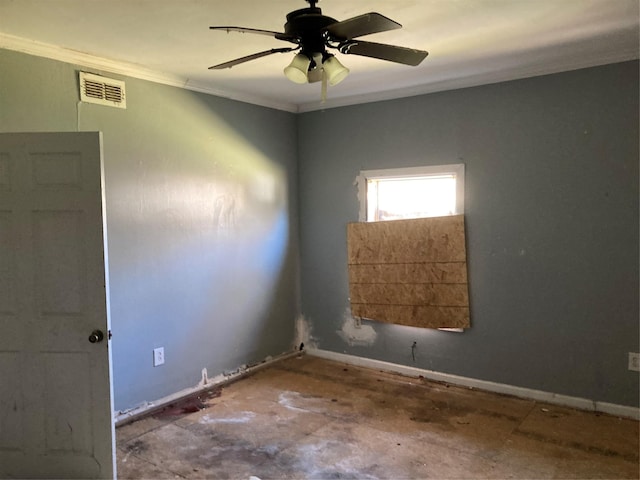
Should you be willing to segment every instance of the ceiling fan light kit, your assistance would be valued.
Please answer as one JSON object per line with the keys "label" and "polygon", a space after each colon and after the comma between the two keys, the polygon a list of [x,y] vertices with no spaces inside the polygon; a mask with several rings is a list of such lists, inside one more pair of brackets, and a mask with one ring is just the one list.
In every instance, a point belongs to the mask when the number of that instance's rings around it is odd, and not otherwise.
{"label": "ceiling fan light kit", "polygon": [[350,71],[348,68],[344,67],[334,55],[325,52],[323,53],[315,53],[310,57],[304,53],[297,53],[291,63],[284,70],[285,76],[294,83],[304,84],[305,83],[311,83],[322,80],[324,74],[330,85],[336,85],[346,78]]}
{"label": "ceiling fan light kit", "polygon": [[229,26],[211,26],[210,29],[231,32],[251,33],[271,36],[279,40],[294,43],[294,47],[274,48],[209,67],[213,70],[229,68],[239,64],[273,54],[297,51],[292,61],[284,70],[285,76],[293,82],[301,84],[327,80],[332,87],[346,78],[350,71],[326,48],[334,49],[343,54],[351,54],[413,66],[420,64],[429,53],[425,51],[392,45],[361,41],[357,37],[401,28],[400,24],[376,12],[371,12],[342,21],[338,21],[322,14],[321,9],[316,6],[318,0],[306,0],[310,7],[293,11],[286,15],[287,20],[284,26],[284,33],[245,27]]}

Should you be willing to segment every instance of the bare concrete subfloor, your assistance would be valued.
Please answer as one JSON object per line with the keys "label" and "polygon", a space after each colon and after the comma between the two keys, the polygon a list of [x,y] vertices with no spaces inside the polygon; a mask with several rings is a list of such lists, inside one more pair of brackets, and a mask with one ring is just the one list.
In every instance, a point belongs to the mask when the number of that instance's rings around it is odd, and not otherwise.
{"label": "bare concrete subfloor", "polygon": [[513,478],[524,479],[575,478],[639,479],[639,430],[637,421],[583,411],[355,367],[307,356],[285,360],[201,398],[173,406],[162,412],[117,429],[119,478],[176,478],[248,479],[253,476],[263,479],[295,479],[299,478],[340,479]]}

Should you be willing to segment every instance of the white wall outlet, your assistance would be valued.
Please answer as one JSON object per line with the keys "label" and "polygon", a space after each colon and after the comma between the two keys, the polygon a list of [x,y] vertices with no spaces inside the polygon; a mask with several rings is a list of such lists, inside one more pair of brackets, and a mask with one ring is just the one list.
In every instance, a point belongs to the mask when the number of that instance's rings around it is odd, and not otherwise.
{"label": "white wall outlet", "polygon": [[164,348],[162,347],[158,347],[160,348],[155,348],[153,351],[153,365],[154,367],[159,366],[165,363]]}
{"label": "white wall outlet", "polygon": [[636,353],[630,352],[628,354],[628,369],[632,371],[635,371],[640,372],[640,353]]}

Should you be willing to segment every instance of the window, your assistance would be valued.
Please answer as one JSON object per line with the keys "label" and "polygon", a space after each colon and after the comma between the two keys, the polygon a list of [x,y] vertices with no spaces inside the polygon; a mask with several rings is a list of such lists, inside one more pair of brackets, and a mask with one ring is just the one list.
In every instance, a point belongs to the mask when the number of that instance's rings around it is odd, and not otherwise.
{"label": "window", "polygon": [[464,213],[464,164],[454,164],[450,165],[362,171],[358,178],[360,202],[360,221],[379,221],[431,217],[459,214]]}
{"label": "window", "polygon": [[[463,215],[464,211],[464,164],[362,171],[357,179],[360,204],[359,223],[348,226],[348,248],[351,255],[349,267],[351,308],[354,315],[386,322],[458,332],[464,332],[457,324],[469,328],[469,311],[464,230],[462,218],[438,219],[428,222],[435,230],[440,223],[459,222],[461,234],[457,239],[463,248],[448,252],[453,256],[451,261],[416,258],[398,260],[396,250],[403,250],[403,256],[408,250],[404,247],[416,245],[409,229],[398,232],[395,228],[384,228],[378,233],[378,225],[364,226],[369,222]],[[431,277],[432,272],[443,272],[450,268],[456,268],[457,276]],[[363,252],[373,253],[375,258],[363,261],[356,256]],[[383,244],[387,250],[384,256],[375,255]],[[454,240],[441,247],[442,252],[450,250]],[[398,222],[397,228],[408,229],[406,222]],[[356,238],[361,227],[366,235]],[[366,242],[367,248],[361,249],[362,242]],[[380,235],[386,236],[385,241],[380,241]]]}

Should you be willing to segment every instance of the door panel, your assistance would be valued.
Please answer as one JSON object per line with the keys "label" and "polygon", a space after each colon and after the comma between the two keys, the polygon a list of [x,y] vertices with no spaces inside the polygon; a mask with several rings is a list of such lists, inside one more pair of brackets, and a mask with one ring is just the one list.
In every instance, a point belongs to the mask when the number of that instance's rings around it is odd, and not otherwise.
{"label": "door panel", "polygon": [[[105,266],[101,148],[100,133],[44,133],[40,134],[0,134],[0,332],[0,379],[0,477],[79,478],[110,478],[115,475],[109,345],[108,336],[107,270]],[[94,329],[105,331],[105,339],[99,343],[90,343],[87,338]]]}
{"label": "door panel", "polygon": [[[45,363],[45,389],[50,400],[45,403],[45,448],[48,453],[71,453],[75,452],[90,455],[91,451],[92,429],[90,411],[85,408],[91,401],[89,389],[84,388],[78,389],[77,384],[90,384],[89,372],[85,365],[89,364],[89,354],[81,352],[77,353],[48,353],[43,355]],[[76,372],[75,376],[70,376],[67,372]],[[74,392],[73,396],[67,393]]]}
{"label": "door panel", "polygon": [[35,292],[40,316],[44,318],[49,317],[81,316],[86,314],[85,302],[87,298],[85,288],[87,284],[84,268],[86,263],[82,246],[82,232],[86,229],[82,211],[57,210],[59,211],[38,211],[32,213],[34,251],[36,256],[36,271]]}
{"label": "door panel", "polygon": [[16,352],[5,352],[0,352],[0,376],[2,383],[3,396],[5,400],[3,403],[3,407],[0,411],[0,427],[2,430],[2,435],[0,435],[0,450],[11,451],[18,451],[22,448],[23,442],[23,410],[17,407],[21,402],[21,388],[19,378],[13,373],[20,370],[20,354]]}

